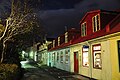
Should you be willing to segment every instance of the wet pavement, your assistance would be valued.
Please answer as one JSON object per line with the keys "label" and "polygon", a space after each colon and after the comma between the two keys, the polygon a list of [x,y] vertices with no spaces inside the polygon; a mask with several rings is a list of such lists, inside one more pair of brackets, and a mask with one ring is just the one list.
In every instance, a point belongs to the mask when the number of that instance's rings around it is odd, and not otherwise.
{"label": "wet pavement", "polygon": [[73,73],[59,69],[58,69],[54,67],[43,66],[40,68],[44,68],[41,70],[45,70],[43,71],[48,72],[49,75],[54,76],[55,79],[56,77],[56,80],[90,80],[90,79],[82,76],[78,74]]}
{"label": "wet pavement", "polygon": [[27,61],[23,61],[21,62],[22,64],[22,68],[24,68],[24,75],[22,79],[20,80],[57,80],[55,78],[47,74],[45,73],[47,72],[45,72],[39,68],[37,66],[36,68],[36,63]]}
{"label": "wet pavement", "polygon": [[24,75],[22,79],[23,80],[92,80],[88,78],[87,78],[77,74],[72,73],[59,69],[53,67],[49,67],[44,65],[45,66],[39,66],[33,61],[23,61],[21,62],[23,69],[24,67]]}

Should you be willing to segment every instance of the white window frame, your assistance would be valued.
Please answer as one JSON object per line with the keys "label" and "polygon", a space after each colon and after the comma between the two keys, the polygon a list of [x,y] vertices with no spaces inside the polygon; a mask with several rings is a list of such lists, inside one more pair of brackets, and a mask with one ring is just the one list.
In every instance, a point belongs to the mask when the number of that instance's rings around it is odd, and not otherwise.
{"label": "white window frame", "polygon": [[81,36],[86,36],[87,32],[87,26],[86,22],[85,22],[81,24]]}
{"label": "white window frame", "polygon": [[[92,20],[93,32],[99,31],[100,29],[100,14],[98,14],[96,15],[92,18]],[[98,18],[98,19],[97,20],[97,18]]]}
{"label": "white window frame", "polygon": [[58,37],[58,46],[60,46],[60,37]]}
{"label": "white window frame", "polygon": [[69,42],[68,41],[68,32],[66,32],[65,35],[65,43]]}
{"label": "white window frame", "polygon": [[84,48],[83,46],[82,51],[82,56],[83,60],[82,58],[82,63],[83,67],[89,67],[89,48]]}
{"label": "white window frame", "polygon": [[[101,44],[97,44],[92,46],[93,48],[93,68],[98,69],[102,69],[102,59],[101,54],[102,56],[101,51]],[[95,56],[98,54],[100,56]]]}
{"label": "white window frame", "polygon": [[55,46],[55,40],[53,40],[53,49]]}
{"label": "white window frame", "polygon": [[64,55],[63,51],[60,51],[60,62],[63,63],[63,59]]}
{"label": "white window frame", "polygon": [[68,64],[69,60],[69,50],[65,50],[65,63]]}

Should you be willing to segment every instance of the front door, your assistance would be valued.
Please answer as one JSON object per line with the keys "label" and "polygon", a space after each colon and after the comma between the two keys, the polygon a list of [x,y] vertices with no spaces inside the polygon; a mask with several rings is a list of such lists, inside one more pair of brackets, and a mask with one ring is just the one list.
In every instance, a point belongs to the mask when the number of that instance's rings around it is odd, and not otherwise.
{"label": "front door", "polygon": [[78,56],[78,52],[74,52],[74,72],[77,73],[78,73],[79,69],[79,65]]}

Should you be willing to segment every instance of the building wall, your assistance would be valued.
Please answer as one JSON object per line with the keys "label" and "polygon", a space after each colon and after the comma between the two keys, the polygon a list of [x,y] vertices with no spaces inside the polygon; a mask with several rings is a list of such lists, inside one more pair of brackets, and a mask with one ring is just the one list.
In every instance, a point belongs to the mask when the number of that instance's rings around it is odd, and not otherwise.
{"label": "building wall", "polygon": [[120,36],[118,35],[119,36],[110,38],[110,47],[111,57],[110,55],[111,59],[112,71],[112,80],[120,80],[120,74],[119,69],[120,67],[118,63],[118,50],[117,41],[120,40]]}
{"label": "building wall", "polygon": [[[80,65],[80,56],[81,56],[80,50],[81,50],[80,47],[82,47],[78,44],[74,46],[72,46],[70,47],[70,63],[71,65],[70,65],[70,70],[71,72],[74,72],[74,52],[78,52],[78,55],[79,57],[78,57],[78,60],[79,60],[79,66],[82,66]],[[79,70],[81,70],[79,69]],[[80,72],[80,71],[79,72]]]}
{"label": "building wall", "polygon": [[[79,74],[92,78],[98,79],[101,80],[111,80],[111,65],[110,50],[110,44],[109,40],[105,39],[101,39],[97,40],[93,40],[92,42],[92,39],[89,43],[89,41],[87,42],[83,42],[70,47],[70,52],[71,50],[70,55],[71,55],[70,58],[70,64],[71,62],[70,71],[73,72],[74,72],[74,55],[73,53],[77,51],[78,51],[79,55]],[[102,69],[97,69],[93,68],[93,50],[92,46],[97,44],[101,44],[101,53],[102,65]],[[83,56],[82,49],[83,45],[85,45],[89,46],[88,57],[89,55],[88,59],[89,57],[89,65],[88,67],[84,67],[82,62],[83,58],[82,54]]]}
{"label": "building wall", "polygon": [[[58,68],[63,70],[70,71],[70,58],[69,55],[70,57],[70,52],[68,52],[68,62],[67,64],[65,58],[66,60],[65,50],[71,51],[68,49],[70,48],[63,48],[65,49],[55,50],[57,51],[52,51],[48,53],[48,60],[47,65],[49,66]],[[61,50],[63,53],[63,62],[61,62]],[[57,60],[57,54],[59,54],[59,60]]]}
{"label": "building wall", "polygon": [[[107,40],[98,40],[91,43],[91,67],[92,71],[91,69],[92,74],[91,77],[96,79],[105,80],[111,80],[111,63],[110,54],[109,41]],[[92,46],[97,44],[101,44],[101,54],[102,64],[102,68],[100,69],[93,68],[93,53]]]}

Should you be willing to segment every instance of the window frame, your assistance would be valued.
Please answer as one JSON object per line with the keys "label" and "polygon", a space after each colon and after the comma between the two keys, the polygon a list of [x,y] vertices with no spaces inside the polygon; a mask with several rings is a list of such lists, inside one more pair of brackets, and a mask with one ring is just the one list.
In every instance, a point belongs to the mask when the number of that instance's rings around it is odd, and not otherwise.
{"label": "window frame", "polygon": [[[69,50],[65,50],[65,63],[68,64],[69,62]],[[66,53],[67,53],[67,54],[66,55]],[[67,61],[66,62],[66,60],[67,60]]]}
{"label": "window frame", "polygon": [[60,46],[60,37],[58,37],[58,46]]}
{"label": "window frame", "polygon": [[[89,45],[87,48],[88,50],[86,51],[84,51],[84,47],[85,48],[83,45],[82,49],[82,66],[85,67],[89,67],[89,49]],[[84,55],[87,51],[88,56],[87,54],[88,58],[88,65],[84,65],[84,57],[83,53]]]}
{"label": "window frame", "polygon": [[[87,23],[85,22],[84,21],[81,25],[81,35],[82,37],[87,35]],[[85,29],[84,31],[82,30]],[[86,24],[86,25],[85,26],[85,24]]]}
{"label": "window frame", "polygon": [[[100,30],[101,29],[100,24],[100,14],[98,14],[94,16],[93,15],[92,20],[93,32],[96,32]],[[98,20],[97,18],[98,16]]]}
{"label": "window frame", "polygon": [[57,52],[57,61],[58,63],[60,59],[59,56],[59,52]]}
{"label": "window frame", "polygon": [[65,35],[65,43],[68,43],[68,32],[66,32]]}
{"label": "window frame", "polygon": [[[102,69],[102,58],[101,54],[102,56],[101,48],[101,44],[94,44],[96,45],[92,45],[92,49],[93,57],[93,68],[98,69]],[[98,55],[96,54],[100,54],[100,59],[101,67],[95,66],[95,54]],[[100,50],[99,48],[97,49],[96,47],[94,51],[94,48],[95,46],[100,46]],[[98,59],[98,58],[97,57],[97,59]],[[97,63],[97,60],[96,61]]]}
{"label": "window frame", "polygon": [[118,40],[117,43],[118,55],[118,61],[119,73],[120,71],[120,50],[119,52],[120,48],[120,47],[119,43],[120,45],[120,40]]}
{"label": "window frame", "polygon": [[64,55],[63,51],[60,51],[60,62],[63,63],[63,59]]}

